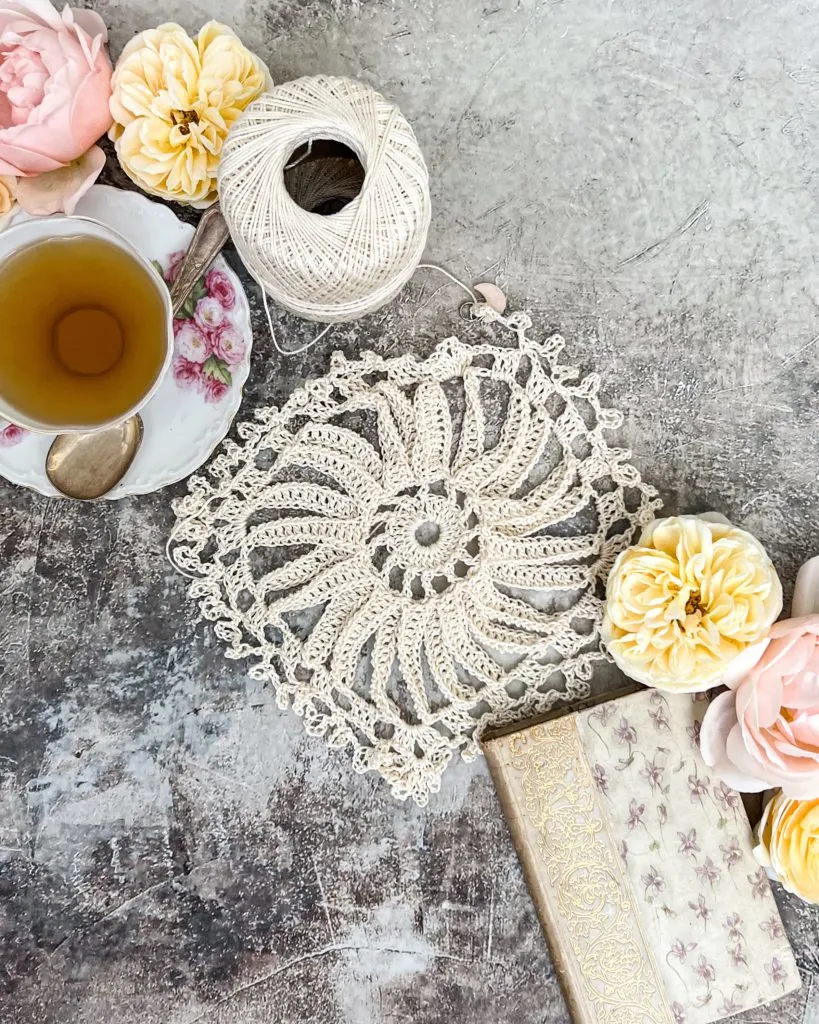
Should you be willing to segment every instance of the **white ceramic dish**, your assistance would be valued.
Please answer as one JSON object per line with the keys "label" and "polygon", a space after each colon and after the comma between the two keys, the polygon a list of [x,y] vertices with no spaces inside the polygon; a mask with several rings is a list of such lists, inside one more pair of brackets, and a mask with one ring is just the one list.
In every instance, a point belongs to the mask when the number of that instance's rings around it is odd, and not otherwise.
{"label": "white ceramic dish", "polygon": [[[200,289],[191,299],[215,299],[199,307],[197,319],[193,319],[195,301],[189,301],[186,321],[176,321],[176,339],[172,366],[155,395],[142,410],[145,432],[143,444],[123,480],[104,497],[111,499],[149,493],[184,478],[202,465],[226,434],[238,410],[249,369],[252,335],[249,306],[240,281],[220,256],[214,265],[215,275],[204,279],[210,289]],[[142,255],[159,264],[166,275],[190,243],[194,228],[178,219],[170,209],[139,194],[100,185],[92,187],[78,205],[76,213],[102,221],[124,235]],[[60,496],[46,477],[45,460],[54,435],[29,433],[0,420],[0,476],[49,496]],[[29,218],[27,214],[17,213],[14,224]]]}

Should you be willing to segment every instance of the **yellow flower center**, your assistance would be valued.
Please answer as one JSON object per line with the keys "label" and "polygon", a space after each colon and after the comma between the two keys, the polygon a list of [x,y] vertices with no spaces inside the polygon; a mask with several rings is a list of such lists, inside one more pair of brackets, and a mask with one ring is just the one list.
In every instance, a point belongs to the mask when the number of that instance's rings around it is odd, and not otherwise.
{"label": "yellow flower center", "polygon": [[186,135],[190,135],[190,124],[199,124],[199,116],[195,110],[187,110],[171,109],[171,118],[174,125],[178,126],[181,134]]}

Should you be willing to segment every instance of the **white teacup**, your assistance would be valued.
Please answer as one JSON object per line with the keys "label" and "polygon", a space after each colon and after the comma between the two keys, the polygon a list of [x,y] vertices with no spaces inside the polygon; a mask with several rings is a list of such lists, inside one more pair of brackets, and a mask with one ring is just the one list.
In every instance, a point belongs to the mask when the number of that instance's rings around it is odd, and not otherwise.
{"label": "white teacup", "polygon": [[[172,307],[168,290],[156,268],[116,231],[91,218],[55,216],[19,223],[0,234],[0,416],[32,431],[50,433],[72,433],[100,430],[123,421],[143,408],[155,393],[169,367],[173,351]],[[104,329],[108,331],[103,343],[120,345],[105,365],[88,360],[95,338],[84,341],[101,323],[98,342]],[[36,264],[53,271],[42,275],[42,302],[25,298]]]}

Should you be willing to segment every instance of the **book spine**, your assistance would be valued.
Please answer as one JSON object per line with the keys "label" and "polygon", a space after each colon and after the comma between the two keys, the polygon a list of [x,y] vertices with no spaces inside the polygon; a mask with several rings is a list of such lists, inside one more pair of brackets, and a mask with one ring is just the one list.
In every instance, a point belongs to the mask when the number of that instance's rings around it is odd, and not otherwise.
{"label": "book spine", "polygon": [[520,861],[525,881],[534,903],[549,950],[552,962],[572,1020],[576,1024],[596,1024],[596,1015],[591,1016],[582,1012],[571,981],[568,967],[559,938],[560,932],[546,891],[536,869],[538,853],[532,849],[524,828],[522,812],[509,772],[504,768],[503,753],[505,745],[501,740],[490,741],[484,745],[484,751],[508,827]]}
{"label": "book spine", "polygon": [[614,1021],[632,1024],[675,1024],[664,986],[652,957],[650,939],[643,932],[630,885],[623,872],[614,836],[609,830],[578,730],[575,715],[530,728],[524,733],[486,743],[485,751],[571,1014],[575,1024],[609,1024]]}

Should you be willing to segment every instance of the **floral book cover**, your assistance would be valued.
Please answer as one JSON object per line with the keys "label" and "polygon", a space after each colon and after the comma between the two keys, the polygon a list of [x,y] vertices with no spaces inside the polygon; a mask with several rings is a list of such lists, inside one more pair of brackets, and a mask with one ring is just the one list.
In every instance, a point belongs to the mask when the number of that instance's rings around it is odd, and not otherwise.
{"label": "floral book cover", "polygon": [[764,869],[755,862],[751,829],[739,795],[710,777],[698,747],[699,724],[707,702],[699,695],[667,695],[648,690],[487,740],[484,747],[574,1021],[586,1024],[706,1024],[772,1001],[801,986],[798,972]]}

